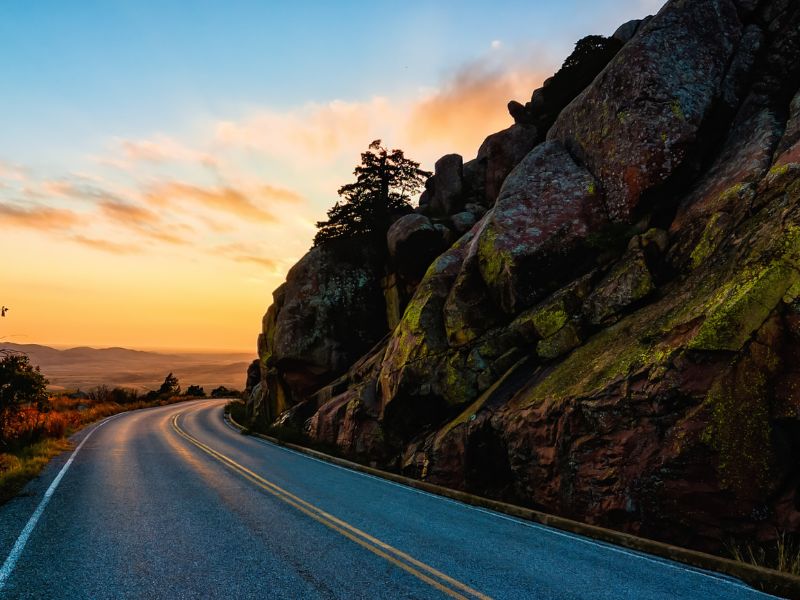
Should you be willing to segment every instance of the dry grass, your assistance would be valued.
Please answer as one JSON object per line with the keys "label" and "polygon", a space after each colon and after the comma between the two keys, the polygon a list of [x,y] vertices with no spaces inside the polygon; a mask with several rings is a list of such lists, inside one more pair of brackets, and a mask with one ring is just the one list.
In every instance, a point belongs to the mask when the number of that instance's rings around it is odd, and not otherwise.
{"label": "dry grass", "polygon": [[22,407],[0,436],[6,442],[0,448],[0,505],[15,496],[29,480],[37,476],[51,458],[72,447],[67,437],[89,424],[114,414],[136,409],[169,404],[192,399],[183,397],[148,402],[141,400],[124,404],[73,399],[64,396],[52,397],[46,410],[40,411],[34,406]]}
{"label": "dry grass", "polygon": [[64,451],[70,449],[72,445],[66,438],[48,438],[28,446],[14,454],[0,454],[0,504],[4,503],[15,496],[24,486],[28,481],[37,476],[51,458]]}
{"label": "dry grass", "polygon": [[731,544],[730,549],[731,556],[737,561],[776,570],[791,575],[800,576],[800,538],[795,534],[788,534],[782,531],[773,542],[757,544],[752,543],[738,544]]}

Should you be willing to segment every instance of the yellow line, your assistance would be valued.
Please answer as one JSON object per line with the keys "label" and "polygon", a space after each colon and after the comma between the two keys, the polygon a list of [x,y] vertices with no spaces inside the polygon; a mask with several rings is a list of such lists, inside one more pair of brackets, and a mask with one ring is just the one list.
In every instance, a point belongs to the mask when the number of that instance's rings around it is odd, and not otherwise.
{"label": "yellow line", "polygon": [[447,575],[380,540],[345,522],[285,490],[203,443],[186,432],[177,424],[179,413],[172,418],[172,425],[177,433],[202,450],[237,472],[256,485],[307,515],[410,573],[453,598],[468,598],[434,580],[418,570],[388,554],[389,552],[476,598],[483,600],[492,600],[490,597]]}

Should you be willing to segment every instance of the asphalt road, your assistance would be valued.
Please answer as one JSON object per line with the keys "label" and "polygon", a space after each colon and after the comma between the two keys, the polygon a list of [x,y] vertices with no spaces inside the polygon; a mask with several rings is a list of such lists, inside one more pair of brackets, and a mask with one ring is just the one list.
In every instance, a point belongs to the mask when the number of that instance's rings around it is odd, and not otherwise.
{"label": "asphalt road", "polygon": [[738,599],[768,598],[737,581],[465,505],[325,463],[232,430],[222,419],[222,401],[200,401],[122,414],[83,432],[75,441],[84,441],[20,550],[19,537],[70,455],[56,458],[22,496],[0,508],[0,561],[7,561],[0,574],[2,598],[291,598],[382,598],[661,599],[669,598]]}

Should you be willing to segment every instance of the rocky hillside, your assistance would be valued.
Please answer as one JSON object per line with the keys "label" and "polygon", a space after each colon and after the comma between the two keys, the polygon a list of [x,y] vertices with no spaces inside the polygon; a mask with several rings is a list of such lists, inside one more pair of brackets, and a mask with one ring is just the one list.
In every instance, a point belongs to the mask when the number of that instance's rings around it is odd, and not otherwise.
{"label": "rocky hillside", "polygon": [[260,425],[302,430],[312,441],[337,446],[343,454],[422,479],[697,548],[715,550],[732,537],[766,538],[800,529],[800,79],[800,4],[793,0],[670,0],[655,17],[622,25],[612,38],[588,37],[527,104],[509,103],[514,126],[489,136],[471,161],[454,154],[440,158],[415,213],[398,219],[387,234],[387,259],[357,245],[314,248],[290,271],[265,316],[258,346],[260,359],[249,370],[249,411]]}

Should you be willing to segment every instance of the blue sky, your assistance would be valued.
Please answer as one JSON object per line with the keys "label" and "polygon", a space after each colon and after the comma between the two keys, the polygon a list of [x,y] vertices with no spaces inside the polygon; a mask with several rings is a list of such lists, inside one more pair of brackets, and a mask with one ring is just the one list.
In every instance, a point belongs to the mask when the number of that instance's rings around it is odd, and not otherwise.
{"label": "blue sky", "polygon": [[579,36],[592,32],[609,34],[625,18],[644,15],[653,3],[634,1],[486,2],[403,2],[379,2],[127,1],[5,1],[0,15],[0,67],[5,83],[0,103],[0,157],[59,157],[71,147],[102,144],[109,136],[142,136],[165,130],[179,132],[190,129],[196,119],[237,113],[256,104],[286,109],[309,101],[350,100],[373,95],[402,96],[421,85],[436,85],[452,69],[483,54],[494,39],[521,51],[537,50],[546,65],[564,58]]}
{"label": "blue sky", "polygon": [[348,181],[360,151],[377,137],[430,167],[440,155],[456,151],[471,159],[484,137],[512,124],[505,107],[509,99],[523,100],[561,64],[579,38],[592,33],[611,34],[620,23],[655,12],[661,3],[653,0],[578,0],[554,2],[410,2],[88,1],[6,0],[0,4],[0,70],[4,82],[0,106],[0,252],[18,257],[2,273],[3,304],[17,306],[15,330],[5,336],[19,342],[249,349],[273,289],[284,279],[287,269],[310,247],[315,223],[336,200],[335,189]]}

